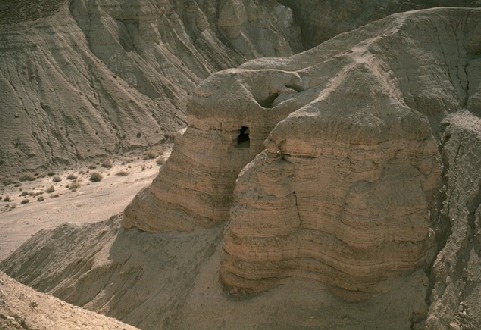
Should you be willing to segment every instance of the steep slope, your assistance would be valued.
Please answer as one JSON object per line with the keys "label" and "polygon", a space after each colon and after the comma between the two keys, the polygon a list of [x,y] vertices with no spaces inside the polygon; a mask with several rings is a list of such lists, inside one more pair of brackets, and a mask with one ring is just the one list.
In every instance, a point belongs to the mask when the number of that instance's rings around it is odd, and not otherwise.
{"label": "steep slope", "polygon": [[469,112],[463,111],[447,118],[443,123],[444,127],[442,154],[444,159],[443,188],[445,198],[441,212],[442,220],[445,227],[444,245],[435,260],[432,271],[433,291],[428,295],[431,303],[426,329],[440,329],[451,323],[453,328],[474,329],[481,327],[481,312],[479,303],[481,290],[481,270],[481,172],[481,119]]}
{"label": "steep slope", "polygon": [[[146,329],[161,324],[178,328],[198,328],[258,326],[264,328],[423,328],[448,328],[455,315],[457,324],[479,328],[481,324],[475,313],[479,279],[477,275],[477,219],[479,178],[474,173],[479,161],[478,141],[480,102],[481,9],[435,9],[394,15],[332,39],[311,50],[286,58],[266,58],[247,62],[238,69],[216,73],[198,87],[188,106],[189,127],[174,149],[172,155],[152,186],[140,193],[121,217],[100,224],[78,228],[66,227],[40,233],[0,264],[10,276],[74,303],[118,317]],[[198,161],[198,168],[187,170]]]}
{"label": "steep slope", "polygon": [[280,0],[279,2],[292,9],[296,23],[300,26],[302,42],[306,49],[311,48],[341,33],[349,31],[392,14],[403,12],[410,10],[417,10],[435,7],[477,7],[481,6],[481,1],[477,0],[426,0],[422,1],[400,0],[378,0],[364,1],[342,0],[316,1],[318,0]]}
{"label": "steep slope", "polygon": [[17,330],[30,329],[46,330],[55,329],[66,329],[112,330],[116,329],[121,330],[133,330],[137,328],[128,325],[111,318],[106,317],[71,305],[51,296],[37,292],[30,288],[17,282],[0,272],[0,298],[2,303],[0,305],[0,328],[5,329]]}
{"label": "steep slope", "polygon": [[184,109],[187,96],[198,82],[213,72],[238,65],[246,59],[261,56],[289,55],[300,50],[298,31],[292,24],[292,15],[289,9],[275,2],[264,4],[254,0],[202,2],[202,8],[194,1],[119,1],[74,0],[66,1],[20,2],[19,6],[24,9],[23,14],[16,12],[16,1],[2,1],[0,14],[0,89],[0,132],[3,138],[0,147],[0,176],[62,164],[70,162],[149,146],[169,137],[186,124]]}

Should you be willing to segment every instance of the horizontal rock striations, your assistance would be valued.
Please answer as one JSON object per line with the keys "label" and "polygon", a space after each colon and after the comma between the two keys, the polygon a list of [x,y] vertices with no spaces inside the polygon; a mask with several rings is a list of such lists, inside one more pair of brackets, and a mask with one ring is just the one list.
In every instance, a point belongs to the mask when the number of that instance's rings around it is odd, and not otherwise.
{"label": "horizontal rock striations", "polygon": [[[238,290],[258,292],[269,288],[283,278],[294,276],[313,278],[334,287],[356,292],[370,292],[371,286],[395,274],[413,270],[423,265],[434,238],[430,230],[430,201],[439,178],[438,150],[427,120],[417,112],[398,104],[383,91],[368,71],[361,68],[347,75],[342,83],[328,96],[299,110],[277,125],[270,136],[268,148],[244,168],[236,182],[235,202],[224,238],[225,255],[221,268],[221,277],[225,284]],[[359,94],[350,93],[360,80],[364,84],[355,91],[368,96],[359,101]],[[358,104],[345,101],[355,99]]]}
{"label": "horizontal rock striations", "polygon": [[[189,102],[187,116],[189,126],[151,187],[140,193],[122,215],[108,222],[77,228],[65,226],[53,231],[42,231],[2,263],[0,267],[16,278],[75,303],[117,317],[146,329],[161,326],[176,328],[317,328],[324,329],[391,328],[396,329],[479,328],[479,213],[479,128],[480,100],[481,9],[438,9],[393,15],[334,38],[306,52],[284,58],[265,58],[247,62],[237,69],[218,72],[200,84]],[[230,293],[263,293],[244,299],[233,299]],[[348,301],[362,299],[358,305]]]}
{"label": "horizontal rock striations", "polygon": [[0,6],[0,54],[0,131],[2,138],[0,145],[0,176],[96,157],[122,152],[135,148],[144,148],[167,139],[185,125],[185,106],[187,98],[196,84],[216,71],[236,66],[247,59],[262,56],[285,56],[301,50],[298,29],[294,26],[290,9],[275,2],[264,4],[254,0],[234,1],[209,1],[199,4],[195,1],[128,1],[92,0],[20,2],[21,14],[17,9],[17,1],[7,0]]}
{"label": "horizontal rock striations", "polygon": [[168,161],[150,187],[139,193],[125,211],[124,226],[128,228],[135,227],[148,231],[190,231],[199,226],[209,227],[228,220],[235,181],[240,170],[264,148],[263,142],[275,125],[295,108],[295,103],[287,103],[277,106],[272,106],[273,99],[280,93],[293,96],[302,87],[299,75],[278,70],[255,72],[244,72],[240,74],[235,70],[229,70],[214,75],[208,79],[197,89],[188,106],[189,128],[177,141],[174,149]]}
{"label": "horizontal rock striations", "polygon": [[[258,292],[268,289],[289,277],[314,278],[338,290],[346,298],[355,299],[380,290],[376,285],[389,278],[427,265],[432,257],[435,221],[430,215],[435,211],[437,191],[440,183],[440,159],[436,140],[440,119],[448,113],[467,108],[476,113],[480,110],[475,101],[480,87],[475,74],[469,68],[477,66],[479,39],[481,10],[447,9],[392,16],[346,35],[339,36],[310,51],[292,57],[281,63],[262,59],[243,65],[247,69],[264,68],[293,70],[303,78],[305,92],[317,89],[318,96],[282,121],[274,128],[266,142],[266,149],[244,168],[237,179],[230,219],[225,232],[221,278],[232,292]],[[397,53],[402,48],[406,55],[402,59]]]}

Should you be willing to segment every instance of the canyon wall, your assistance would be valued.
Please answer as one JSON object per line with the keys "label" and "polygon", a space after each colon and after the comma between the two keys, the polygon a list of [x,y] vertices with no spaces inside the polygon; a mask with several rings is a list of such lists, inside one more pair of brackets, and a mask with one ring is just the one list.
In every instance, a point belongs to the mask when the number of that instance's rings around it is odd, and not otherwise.
{"label": "canyon wall", "polygon": [[198,82],[219,70],[236,66],[247,59],[262,56],[286,56],[300,51],[299,30],[293,23],[291,10],[275,2],[265,4],[255,0],[233,1],[210,1],[199,3],[192,1],[118,1],[74,0],[67,1],[18,2],[6,0],[0,4],[0,87],[3,92],[0,96],[0,131],[3,138],[0,147],[0,176],[5,177],[9,174],[67,164],[73,161],[105,156],[130,150],[145,148],[171,138],[177,131],[185,126],[185,107],[188,96]]}
{"label": "canyon wall", "polygon": [[479,152],[481,9],[443,8],[396,14],[333,38],[310,50],[289,57],[256,59],[233,69],[216,73],[199,85],[187,106],[188,127],[152,185],[140,193],[122,215],[100,224],[78,228],[67,226],[40,233],[0,264],[1,268],[17,279],[79,305],[124,319],[143,328],[167,327],[188,328],[239,327],[246,324],[277,328],[281,325],[324,328],[418,328],[479,327],[479,247],[479,177]]}

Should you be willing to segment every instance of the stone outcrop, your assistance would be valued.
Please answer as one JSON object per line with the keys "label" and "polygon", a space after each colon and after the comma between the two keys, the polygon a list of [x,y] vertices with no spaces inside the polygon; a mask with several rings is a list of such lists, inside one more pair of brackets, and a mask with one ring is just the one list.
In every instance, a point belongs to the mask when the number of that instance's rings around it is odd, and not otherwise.
{"label": "stone outcrop", "polygon": [[[225,232],[224,243],[225,256],[221,268],[221,276],[225,284],[235,292],[256,292],[265,290],[292,276],[315,278],[333,287],[349,299],[356,299],[364,293],[376,292],[376,285],[395,274],[401,274],[429,264],[433,249],[435,221],[435,201],[440,180],[440,159],[435,138],[440,130],[439,120],[448,113],[465,108],[479,114],[477,98],[480,88],[472,68],[477,67],[479,46],[474,46],[481,28],[477,22],[481,11],[448,9],[405,15],[395,15],[349,34],[348,51],[329,53],[345,40],[346,36],[336,37],[316,49],[293,57],[285,63],[275,64],[260,60],[243,66],[252,70],[261,66],[303,73],[305,92],[318,88],[318,97],[290,115],[275,127],[266,142],[266,149],[244,168],[237,179],[230,219]],[[326,69],[330,70],[330,81],[323,80]],[[396,55],[399,48],[406,52],[402,59]],[[314,69],[312,56],[320,62]],[[456,49],[450,57],[446,49]],[[316,51],[322,49],[322,55],[318,57]],[[356,36],[364,39],[357,44]],[[328,54],[333,57],[318,60]],[[436,74],[436,79],[425,78]]]}
{"label": "stone outcrop", "polygon": [[[270,145],[243,170],[236,181],[235,201],[224,239],[225,256],[221,270],[224,283],[239,290],[261,292],[286,277],[295,276],[315,278],[334,287],[356,292],[369,292],[371,286],[395,274],[413,270],[425,264],[425,256],[434,237],[430,231],[430,201],[440,175],[436,142],[432,136],[428,121],[415,111],[398,104],[384,92],[381,86],[371,80],[370,73],[361,69],[348,75],[330,95],[298,111],[276,126],[269,138]],[[357,81],[364,81],[364,88],[356,89],[356,94],[349,94]],[[353,104],[344,102],[360,95],[369,95]]]}
{"label": "stone outcrop", "polygon": [[138,194],[126,210],[123,225],[127,228],[136,227],[148,231],[189,231],[199,227],[211,227],[228,219],[236,179],[240,170],[264,148],[263,142],[275,125],[295,108],[293,103],[274,107],[271,103],[279,93],[296,94],[296,89],[303,89],[299,75],[278,70],[259,72],[244,72],[240,73],[236,70],[228,70],[214,75],[208,79],[197,89],[188,106],[189,127],[185,133],[177,139],[175,148],[169,159],[151,186]]}
{"label": "stone outcrop", "polygon": [[[116,316],[127,310],[129,322],[147,328],[160,324],[180,328],[240,327],[245,324],[279,329],[279,325],[320,328],[416,328],[480,327],[478,300],[478,249],[479,177],[474,173],[479,166],[480,62],[481,10],[466,8],[450,9],[442,8],[393,15],[332,39],[311,50],[285,58],[266,58],[250,61],[235,69],[215,73],[197,88],[188,105],[187,120],[190,126],[178,140],[170,157],[151,186],[139,194],[120,217],[94,226],[39,233],[0,265],[3,270],[25,282],[86,307]],[[247,299],[233,299],[229,294],[260,293]],[[363,299],[362,305],[345,302]],[[299,298],[294,292],[302,287]],[[150,317],[141,321],[141,313]]]}
{"label": "stone outcrop", "polygon": [[480,6],[479,0],[459,1],[435,0],[419,3],[403,0],[354,2],[350,0],[322,2],[318,1],[200,0],[123,1],[103,0],[5,0],[0,3],[0,86],[3,92],[0,98],[0,129],[3,139],[0,145],[0,178],[9,177],[13,174],[59,166],[76,161],[147,147],[169,138],[185,125],[185,105],[196,84],[216,71],[237,66],[245,60],[265,56],[288,56],[319,44],[341,32],[348,31],[395,12],[438,6]]}
{"label": "stone outcrop", "polygon": [[150,146],[169,138],[185,125],[185,106],[187,98],[198,82],[219,70],[236,66],[247,59],[262,56],[286,56],[302,50],[299,40],[299,30],[293,24],[291,10],[274,1],[267,4],[255,0],[203,1],[116,1],[104,0],[44,1],[20,2],[8,0],[0,3],[0,105],[0,131],[3,139],[0,145],[0,177],[21,171],[28,171]]}

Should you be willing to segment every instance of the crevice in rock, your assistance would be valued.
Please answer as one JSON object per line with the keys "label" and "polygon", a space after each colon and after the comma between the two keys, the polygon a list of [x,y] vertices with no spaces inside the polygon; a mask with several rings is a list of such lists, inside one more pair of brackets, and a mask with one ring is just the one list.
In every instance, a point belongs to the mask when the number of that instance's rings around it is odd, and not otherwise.
{"label": "crevice in rock", "polygon": [[442,126],[441,138],[441,142],[438,147],[439,153],[442,159],[442,167],[440,188],[437,193],[433,207],[433,226],[435,229],[435,247],[430,261],[429,259],[426,271],[429,281],[428,287],[426,293],[426,303],[429,307],[432,302],[432,291],[435,285],[435,278],[433,272],[433,266],[440,251],[442,251],[446,244],[448,239],[452,233],[452,224],[449,218],[448,188],[449,180],[448,174],[450,165],[444,149],[451,136],[449,129],[449,123],[445,123],[447,124]]}
{"label": "crevice in rock", "polygon": [[304,88],[301,86],[293,84],[286,84],[285,87],[296,91],[296,92],[300,92],[304,91]]}
{"label": "crevice in rock", "polygon": [[[467,206],[469,211],[467,218],[467,227],[466,244],[465,248],[460,250],[458,258],[459,262],[456,266],[456,270],[457,278],[460,278],[464,276],[467,269],[471,251],[475,251],[479,256],[479,242],[476,238],[476,217],[477,211],[481,205],[481,183],[478,187],[478,190],[475,196],[469,201]],[[462,293],[462,298],[469,296],[472,293],[476,286],[476,283],[472,283],[466,278],[465,284],[465,288]]]}
{"label": "crevice in rock", "polygon": [[266,98],[262,100],[256,100],[261,107],[266,108],[273,108],[273,104],[279,95],[280,94],[276,92],[276,93],[270,95]]}

